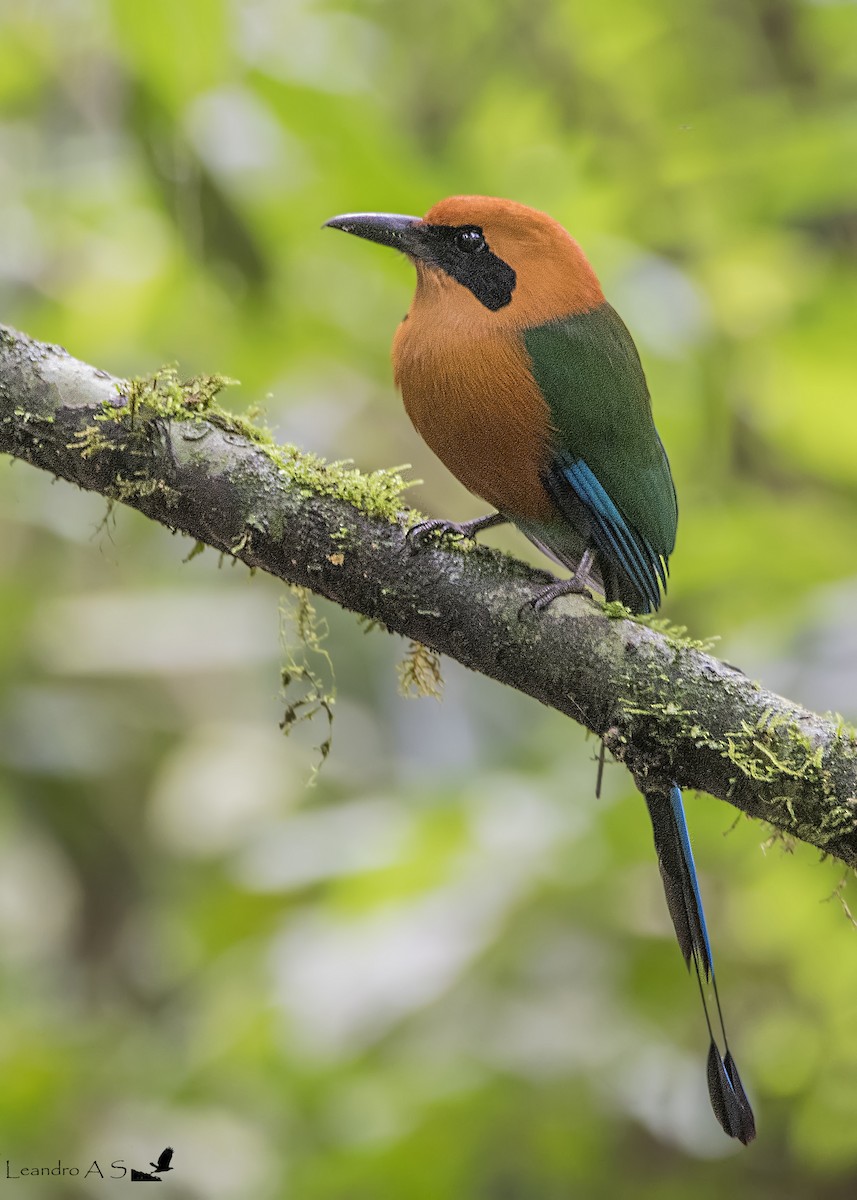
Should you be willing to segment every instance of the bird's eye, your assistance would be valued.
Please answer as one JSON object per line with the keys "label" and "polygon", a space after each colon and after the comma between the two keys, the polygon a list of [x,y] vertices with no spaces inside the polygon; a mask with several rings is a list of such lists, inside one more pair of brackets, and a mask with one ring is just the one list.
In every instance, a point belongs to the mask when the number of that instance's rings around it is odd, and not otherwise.
{"label": "bird's eye", "polygon": [[466,253],[470,253],[484,249],[486,245],[485,239],[479,230],[474,228],[466,228],[457,232],[455,236],[455,244],[458,249]]}

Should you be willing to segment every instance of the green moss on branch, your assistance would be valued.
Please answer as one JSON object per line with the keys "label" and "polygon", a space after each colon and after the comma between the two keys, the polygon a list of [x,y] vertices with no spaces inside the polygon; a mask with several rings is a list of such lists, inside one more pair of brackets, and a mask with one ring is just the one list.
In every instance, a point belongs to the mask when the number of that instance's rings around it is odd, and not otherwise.
{"label": "green moss on branch", "polygon": [[[247,416],[236,415],[218,404],[216,398],[222,390],[237,382],[221,375],[202,375],[181,381],[175,368],[165,367],[149,377],[137,378],[118,385],[120,406],[105,401],[98,419],[126,424],[130,429],[155,419],[213,425],[225,433],[246,439],[259,449],[292,483],[309,495],[327,496],[350,504],[369,517],[381,518],[391,523],[418,520],[420,515],[406,509],[403,495],[409,484],[401,475],[402,468],[382,469],[366,474],[341,462],[328,462],[314,454],[305,452],[290,444],[278,444],[268,428]],[[94,433],[84,444],[83,454],[92,454],[100,447]],[[108,439],[104,439],[103,448],[112,448]]]}

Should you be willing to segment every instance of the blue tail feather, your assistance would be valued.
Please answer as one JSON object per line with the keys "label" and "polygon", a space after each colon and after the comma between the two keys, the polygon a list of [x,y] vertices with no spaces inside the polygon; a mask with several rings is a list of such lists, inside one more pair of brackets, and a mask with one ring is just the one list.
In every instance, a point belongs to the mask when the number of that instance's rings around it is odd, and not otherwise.
{"label": "blue tail feather", "polygon": [[702,936],[702,944],[699,949],[705,970],[706,977],[714,970],[710,943],[699,886],[684,808],[681,789],[673,782],[670,791],[670,803],[677,832],[695,903],[696,916]]}
{"label": "blue tail feather", "polygon": [[[707,1074],[712,1109],[726,1133],[746,1144],[755,1137],[755,1120],[728,1044],[717,987],[710,944],[680,788],[673,782],[668,793],[662,790],[647,792],[645,797],[652,822],[655,843],[668,907],[679,944],[688,967],[693,963],[710,1039]],[[706,996],[706,985],[709,981],[713,993],[718,1030],[722,1040],[724,1054],[719,1049]]]}

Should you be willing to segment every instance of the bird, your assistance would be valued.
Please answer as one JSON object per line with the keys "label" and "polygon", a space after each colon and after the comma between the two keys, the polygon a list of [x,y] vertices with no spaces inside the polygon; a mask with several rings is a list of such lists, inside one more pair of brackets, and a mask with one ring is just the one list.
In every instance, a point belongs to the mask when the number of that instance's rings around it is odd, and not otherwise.
{"label": "bird", "polygon": [[[530,604],[539,612],[566,593],[590,593],[591,586],[637,615],[657,611],[665,594],[679,515],[668,457],[655,427],[645,373],[630,332],[604,296],[598,278],[577,241],[550,215],[513,200],[458,194],[437,202],[423,217],[381,212],[351,212],[330,218],[324,225],[402,252],[416,268],[416,290],[410,308],[395,332],[392,350],[393,376],[413,425],[437,457],[466,488],[493,507],[492,513],[461,523],[431,519],[415,525],[408,534],[416,549],[431,535],[446,533],[470,538],[495,525],[510,522],[547,555],[571,571],[570,577],[541,588]],[[727,1040],[681,791],[676,783],[645,792],[667,904],[685,963],[695,971],[709,1037],[707,1078],[713,1112],[726,1133],[747,1145],[755,1136],[755,1119]]]}
{"label": "bird", "polygon": [[160,1155],[157,1164],[150,1161],[150,1167],[151,1165],[156,1173],[163,1173],[173,1169],[170,1164],[174,1152],[172,1147],[167,1147]]}

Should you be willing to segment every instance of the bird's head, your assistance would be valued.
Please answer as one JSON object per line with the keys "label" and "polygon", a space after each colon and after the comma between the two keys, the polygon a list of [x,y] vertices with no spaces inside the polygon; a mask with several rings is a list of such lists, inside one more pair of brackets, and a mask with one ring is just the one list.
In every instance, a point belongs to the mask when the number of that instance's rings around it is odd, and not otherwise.
{"label": "bird's head", "polygon": [[355,213],[333,217],[326,225],[404,252],[415,264],[418,276],[417,303],[456,307],[470,320],[489,320],[496,324],[524,327],[596,307],[604,298],[595,275],[579,246],[559,223],[545,213],[516,202],[485,196],[454,196],[436,203],[423,218],[385,213]]}

